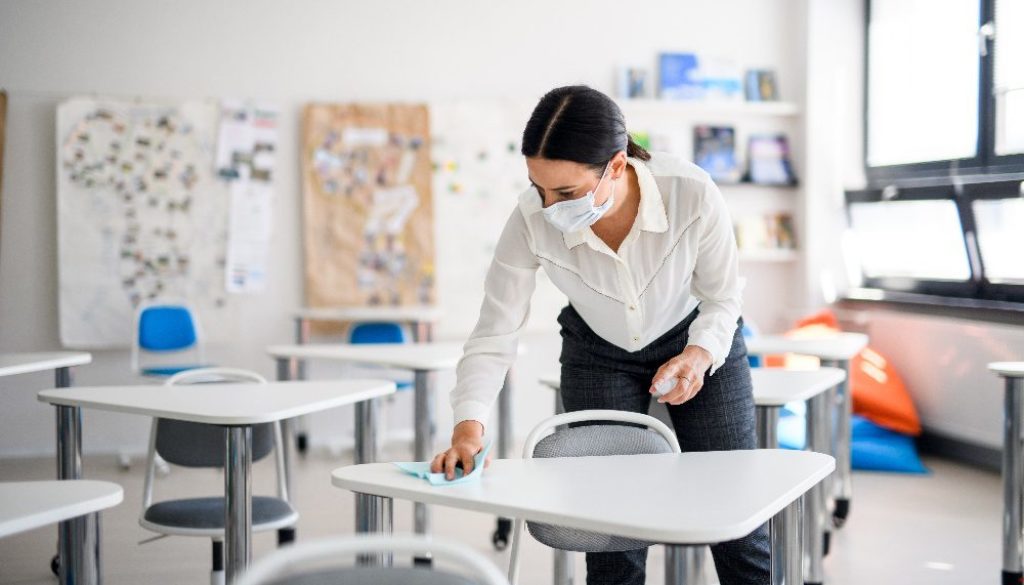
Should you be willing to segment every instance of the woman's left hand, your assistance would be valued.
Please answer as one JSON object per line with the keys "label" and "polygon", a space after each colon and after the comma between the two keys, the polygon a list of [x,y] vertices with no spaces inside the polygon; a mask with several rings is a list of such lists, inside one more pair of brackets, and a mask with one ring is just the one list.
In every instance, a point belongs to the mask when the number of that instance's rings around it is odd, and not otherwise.
{"label": "woman's left hand", "polygon": [[683,353],[673,358],[660,367],[652,381],[650,391],[651,395],[657,395],[656,385],[668,383],[674,378],[676,382],[675,386],[663,396],[658,397],[658,402],[679,405],[691,400],[702,389],[704,376],[712,364],[712,356],[708,351],[701,347],[694,345],[689,345],[684,348]]}

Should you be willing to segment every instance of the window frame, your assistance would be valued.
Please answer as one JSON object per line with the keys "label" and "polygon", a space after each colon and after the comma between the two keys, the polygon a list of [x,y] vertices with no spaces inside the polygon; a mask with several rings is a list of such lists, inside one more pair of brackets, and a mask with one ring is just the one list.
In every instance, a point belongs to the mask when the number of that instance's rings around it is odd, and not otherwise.
{"label": "window frame", "polygon": [[[926,182],[930,179],[945,180],[951,185],[954,177],[972,180],[1006,174],[1024,173],[1024,153],[999,156],[995,155],[995,121],[994,64],[995,44],[991,38],[985,40],[987,50],[985,55],[979,54],[978,121],[978,132],[975,156],[966,158],[882,166],[871,166],[868,162],[869,147],[871,140],[869,128],[870,75],[871,65],[870,35],[872,8],[873,0],[865,0],[865,8],[862,128],[864,138],[862,152],[862,161],[869,186],[902,185]],[[984,24],[994,21],[995,0],[977,0],[979,4],[979,20],[977,27],[979,31]]]}

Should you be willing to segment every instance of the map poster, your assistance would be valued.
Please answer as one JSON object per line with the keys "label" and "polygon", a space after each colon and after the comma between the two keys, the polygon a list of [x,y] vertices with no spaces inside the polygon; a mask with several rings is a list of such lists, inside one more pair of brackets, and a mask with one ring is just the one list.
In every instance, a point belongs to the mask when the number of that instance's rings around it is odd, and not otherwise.
{"label": "map poster", "polygon": [[426,105],[348,104],[310,104],[303,112],[301,157],[304,203],[305,270],[306,300],[310,307],[395,306],[435,304],[435,272],[429,119]]}
{"label": "map poster", "polygon": [[199,314],[209,338],[218,339],[226,318],[224,278],[228,199],[227,186],[215,178],[213,163],[219,105],[208,100],[161,103],[108,99],[76,98],[60,103],[57,114],[57,184],[60,336],[64,346],[80,348],[112,348],[130,345],[135,310],[143,303],[155,300],[187,301]]}

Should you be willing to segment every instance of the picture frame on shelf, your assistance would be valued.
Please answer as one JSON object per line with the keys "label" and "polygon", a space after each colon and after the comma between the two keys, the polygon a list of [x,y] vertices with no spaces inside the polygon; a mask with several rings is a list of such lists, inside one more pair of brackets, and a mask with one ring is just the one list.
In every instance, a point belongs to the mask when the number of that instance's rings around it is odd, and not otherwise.
{"label": "picture frame on shelf", "polygon": [[755,134],[750,136],[748,140],[748,170],[745,179],[751,183],[760,185],[793,186],[798,183],[793,168],[788,139],[785,134]]}
{"label": "picture frame on shelf", "polygon": [[776,79],[776,75],[774,70],[766,69],[751,69],[746,71],[745,80],[745,94],[747,102],[773,102],[780,100]]}
{"label": "picture frame on shelf", "polygon": [[693,161],[708,173],[716,183],[729,184],[738,183],[741,177],[740,169],[735,150],[735,129],[730,126],[721,126],[699,125],[693,127]]}
{"label": "picture frame on shelf", "polygon": [[617,84],[617,92],[619,97],[623,99],[645,99],[650,97],[650,73],[648,69],[640,67],[630,66],[625,66],[618,69]]}

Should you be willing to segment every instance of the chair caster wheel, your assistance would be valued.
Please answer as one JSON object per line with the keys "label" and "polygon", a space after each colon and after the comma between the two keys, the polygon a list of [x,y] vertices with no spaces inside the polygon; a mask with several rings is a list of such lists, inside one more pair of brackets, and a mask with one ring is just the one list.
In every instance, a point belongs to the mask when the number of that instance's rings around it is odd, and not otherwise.
{"label": "chair caster wheel", "polygon": [[59,555],[54,555],[50,562],[50,569],[52,573],[56,576],[60,577],[60,562]]}
{"label": "chair caster wheel", "polygon": [[833,526],[840,529],[845,523],[850,511],[850,501],[847,499],[837,499],[835,503],[835,509],[833,515]]}
{"label": "chair caster wheel", "polygon": [[308,451],[308,438],[305,433],[301,433],[297,435],[296,440],[297,451],[304,456]]}
{"label": "chair caster wheel", "polygon": [[508,547],[512,521],[510,519],[502,518],[498,519],[496,529],[492,535],[492,544],[497,551],[503,551]]}

